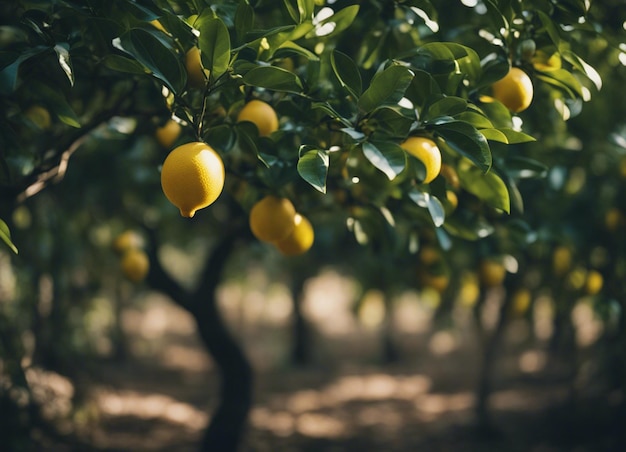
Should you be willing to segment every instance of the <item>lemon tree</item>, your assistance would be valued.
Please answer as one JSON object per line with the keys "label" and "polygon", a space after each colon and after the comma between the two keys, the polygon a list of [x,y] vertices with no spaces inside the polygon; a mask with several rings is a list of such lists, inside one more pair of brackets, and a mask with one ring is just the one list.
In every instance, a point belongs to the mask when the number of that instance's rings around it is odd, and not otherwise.
{"label": "lemon tree", "polygon": [[[484,285],[503,284],[508,294],[529,285],[516,310],[530,316],[537,289],[564,294],[554,305],[566,320],[574,298],[567,282],[594,269],[601,277],[583,279],[578,291],[607,302],[596,307],[610,325],[619,323],[623,309],[624,247],[623,132],[614,119],[625,117],[623,103],[602,101],[602,90],[620,94],[623,86],[623,24],[614,18],[619,2],[564,2],[516,1],[462,2],[451,5],[433,1],[341,1],[285,0],[281,2],[118,0],[113,8],[101,2],[31,2],[19,0],[1,5],[0,92],[3,101],[0,155],[0,237],[10,250],[25,249],[31,259],[11,262],[25,279],[24,288],[39,284],[30,278],[62,242],[50,232],[66,219],[68,237],[87,230],[85,250],[109,242],[121,223],[139,222],[153,234],[145,251],[150,264],[135,251],[129,275],[167,293],[192,314],[223,375],[226,400],[215,410],[216,425],[230,425],[226,432],[209,428],[206,441],[234,451],[250,402],[248,364],[221,322],[213,295],[232,242],[238,239],[250,248],[310,259],[325,255],[330,242],[338,251],[364,248],[378,267],[403,270],[384,273],[395,281],[430,287],[449,301],[463,276],[479,271],[481,259],[499,255],[506,264]],[[186,291],[159,265],[158,239],[166,243],[188,243],[198,236],[213,247],[196,291]],[[553,268],[552,257],[561,245],[570,250],[570,257]],[[431,246],[440,251],[434,259],[419,260]],[[105,218],[112,224],[101,229],[89,222]],[[40,237],[30,241],[29,226],[35,224]],[[42,197],[47,188],[64,196]],[[68,266],[85,256],[62,260]],[[11,363],[26,362],[15,354]],[[247,242],[249,234],[263,243]]]}

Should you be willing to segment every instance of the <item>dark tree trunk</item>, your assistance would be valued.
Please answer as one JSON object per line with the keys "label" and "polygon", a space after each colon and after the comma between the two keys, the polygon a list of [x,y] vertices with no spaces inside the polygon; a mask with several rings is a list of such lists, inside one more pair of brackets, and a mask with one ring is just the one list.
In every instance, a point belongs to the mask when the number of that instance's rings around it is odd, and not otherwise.
{"label": "dark tree trunk", "polygon": [[302,308],[303,295],[306,278],[302,276],[300,272],[296,272],[292,284],[293,312],[292,335],[291,362],[297,366],[305,366],[310,364],[312,359],[311,346],[311,333],[310,326],[303,315]]}
{"label": "dark tree trunk", "polygon": [[252,401],[252,387],[253,373],[249,362],[238,343],[229,331],[219,311],[215,294],[222,275],[222,271],[234,245],[236,234],[226,237],[215,246],[207,261],[197,289],[191,293],[184,289],[163,270],[156,256],[156,239],[152,233],[151,267],[148,281],[152,287],[165,293],[194,317],[201,340],[217,366],[220,378],[220,399],[202,439],[199,450],[203,452],[233,452],[237,450],[241,441]]}
{"label": "dark tree trunk", "polygon": [[[489,399],[494,387],[494,371],[499,345],[501,344],[508,320],[508,315],[511,302],[512,290],[516,283],[517,275],[510,275],[506,282],[506,292],[500,306],[499,315],[494,330],[487,336],[482,327],[481,330],[483,334],[481,338],[483,345],[483,358],[479,375],[478,384],[476,390],[476,398],[475,413],[478,426],[481,431],[490,434],[495,433],[493,422],[489,409]],[[484,288],[481,291],[481,299],[483,302],[487,294]]]}

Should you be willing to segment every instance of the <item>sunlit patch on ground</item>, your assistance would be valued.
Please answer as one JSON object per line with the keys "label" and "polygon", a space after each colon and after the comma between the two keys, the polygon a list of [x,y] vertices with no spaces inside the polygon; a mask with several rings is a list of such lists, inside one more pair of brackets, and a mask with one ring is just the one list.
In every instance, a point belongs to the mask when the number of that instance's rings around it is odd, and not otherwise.
{"label": "sunlit patch on ground", "polygon": [[[256,452],[300,451],[303,440],[310,450],[383,450],[393,443],[402,452],[401,444],[414,442],[474,423],[475,391],[481,363],[482,343],[476,327],[475,305],[456,303],[451,313],[452,324],[434,326],[434,313],[439,305],[438,294],[425,291],[406,291],[386,300],[382,292],[369,292],[355,311],[359,290],[355,281],[327,268],[306,284],[302,307],[308,322],[313,326],[313,365],[300,371],[289,364],[293,307],[293,295],[285,283],[273,281],[261,271],[252,271],[244,283],[229,280],[218,291],[219,306],[232,332],[240,339],[257,372],[257,397],[250,416],[250,429],[246,444]],[[215,406],[219,389],[214,364],[200,344],[193,319],[183,310],[157,294],[143,292],[125,308],[122,318],[132,358],[122,368],[108,369],[105,383],[96,385],[93,396],[100,418],[91,435],[99,446],[113,448],[132,445],[132,451],[195,450],[193,446],[211,416],[208,407]],[[537,412],[564,399],[566,394],[558,383],[538,387],[512,383],[517,376],[536,377],[551,365],[546,346],[553,332],[554,306],[549,294],[539,294],[533,304],[533,320],[521,319],[510,321],[498,347],[498,384],[488,401],[496,419],[507,413],[517,415]],[[571,314],[579,347],[591,347],[602,331],[588,302],[581,300]],[[499,319],[502,294],[495,290],[478,312],[488,338]],[[402,361],[391,367],[380,366],[382,333],[390,327]],[[60,384],[59,390],[67,392],[67,385]]]}

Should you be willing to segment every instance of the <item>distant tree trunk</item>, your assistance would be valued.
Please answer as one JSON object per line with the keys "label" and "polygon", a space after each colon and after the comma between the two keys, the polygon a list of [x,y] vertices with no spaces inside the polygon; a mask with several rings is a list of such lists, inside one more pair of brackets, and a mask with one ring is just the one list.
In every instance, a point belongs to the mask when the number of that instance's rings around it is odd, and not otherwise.
{"label": "distant tree trunk", "polygon": [[[507,325],[509,308],[511,303],[512,287],[515,287],[517,275],[510,275],[506,282],[506,293],[500,307],[497,322],[494,329],[488,336],[481,326],[481,341],[483,344],[483,358],[479,375],[478,384],[476,390],[476,400],[475,411],[478,427],[484,432],[490,433],[494,431],[493,421],[489,409],[489,398],[493,391],[494,383],[494,370],[498,351],[498,347],[501,343]],[[486,290],[482,287],[481,294],[482,306],[486,295]]]}
{"label": "distant tree trunk", "polygon": [[304,286],[307,278],[299,272],[295,272],[291,287],[293,303],[292,344],[290,356],[292,364],[299,366],[305,366],[310,364],[312,360],[311,345],[311,329],[302,312],[302,305],[304,294]]}
{"label": "distant tree trunk", "polygon": [[185,290],[165,272],[158,260],[156,253],[156,240],[152,232],[151,268],[148,279],[151,286],[165,293],[194,317],[202,342],[212,357],[218,369],[221,384],[220,399],[202,439],[199,450],[203,452],[233,452],[237,450],[241,441],[248,414],[252,403],[252,369],[240,346],[229,331],[219,311],[215,294],[222,275],[222,271],[234,245],[236,234],[224,238],[217,244],[207,260],[198,288],[192,292]]}

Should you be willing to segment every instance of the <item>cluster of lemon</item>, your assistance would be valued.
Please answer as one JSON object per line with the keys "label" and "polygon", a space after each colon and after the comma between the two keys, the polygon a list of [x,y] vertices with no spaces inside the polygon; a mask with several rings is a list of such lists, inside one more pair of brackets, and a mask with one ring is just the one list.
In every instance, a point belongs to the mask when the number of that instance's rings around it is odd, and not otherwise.
{"label": "cluster of lemon", "polygon": [[272,244],[283,254],[287,256],[294,256],[302,254],[309,250],[314,242],[314,230],[309,220],[303,215],[297,212],[291,201],[286,198],[282,198],[271,195],[267,195],[255,203],[250,211],[249,222],[250,228],[254,236],[260,240]]}
{"label": "cluster of lemon", "polygon": [[[189,218],[193,217],[196,211],[214,203],[222,192],[225,182],[225,168],[220,155],[210,146],[203,142],[191,142],[175,147],[167,156],[162,166],[161,177],[162,189],[168,200],[178,207],[182,216]],[[251,209],[249,219],[251,231],[259,240],[273,244],[283,255],[292,256],[302,254],[312,246],[314,239],[314,230],[309,220],[297,211],[289,199],[268,195],[256,203]],[[237,122],[250,122],[254,124],[260,136],[267,137],[278,129],[279,121],[276,113],[270,105],[258,99],[253,99],[245,104],[237,116]],[[170,119],[165,125],[156,131],[157,140],[165,147],[172,147],[180,133],[180,124]]]}
{"label": "cluster of lemon", "polygon": [[113,249],[120,257],[120,267],[124,276],[132,282],[137,283],[143,281],[149,272],[150,264],[149,259],[143,248],[144,244],[142,238],[136,231],[128,230],[119,235],[113,242]]}

